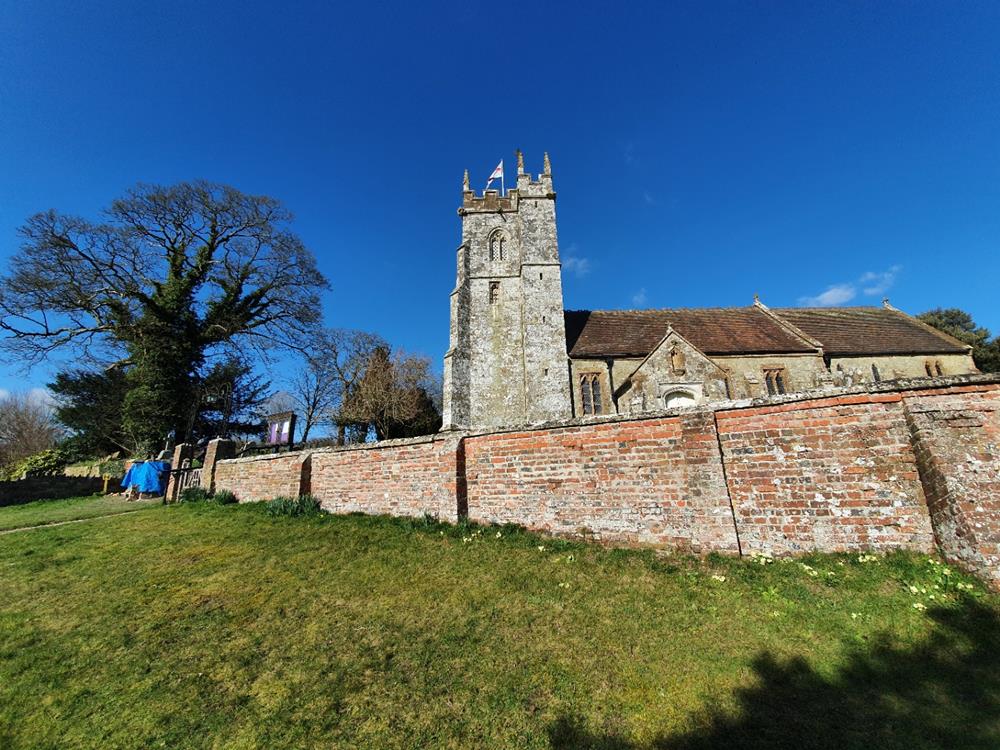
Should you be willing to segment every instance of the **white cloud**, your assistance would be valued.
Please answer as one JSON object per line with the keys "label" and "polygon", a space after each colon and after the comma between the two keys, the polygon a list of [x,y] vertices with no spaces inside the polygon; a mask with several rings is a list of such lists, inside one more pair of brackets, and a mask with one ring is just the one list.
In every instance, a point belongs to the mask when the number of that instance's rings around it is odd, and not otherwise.
{"label": "white cloud", "polygon": [[590,272],[591,268],[590,260],[588,258],[574,255],[567,255],[562,260],[563,269],[567,272],[572,274],[577,277],[582,277],[586,275]]}
{"label": "white cloud", "polygon": [[657,202],[655,198],[648,190],[643,190],[643,199],[646,205],[656,205]]}
{"label": "white cloud", "polygon": [[29,397],[31,400],[43,405],[50,406],[55,403],[55,399],[51,392],[47,389],[43,387],[36,387],[29,390]]}
{"label": "white cloud", "polygon": [[797,302],[803,306],[820,307],[842,305],[854,299],[859,293],[870,297],[884,294],[892,287],[898,274],[903,268],[899,265],[894,265],[885,271],[879,272],[867,271],[854,281],[830,285],[824,291],[817,295],[800,297]]}
{"label": "white cloud", "polygon": [[0,388],[0,400],[2,400],[7,398],[12,394],[8,390]]}
{"label": "white cloud", "polygon": [[632,296],[631,300],[633,305],[637,307],[645,305],[647,301],[647,294],[645,288],[642,288]]}
{"label": "white cloud", "polygon": [[870,296],[879,295],[885,293],[894,283],[897,275],[902,267],[898,265],[894,265],[886,271],[878,273],[874,272],[867,272],[860,277],[859,283],[863,285],[863,294]]}
{"label": "white cloud", "polygon": [[830,286],[824,291],[816,296],[799,298],[800,305],[817,307],[841,305],[853,299],[856,295],[857,291],[853,284],[840,284]]}

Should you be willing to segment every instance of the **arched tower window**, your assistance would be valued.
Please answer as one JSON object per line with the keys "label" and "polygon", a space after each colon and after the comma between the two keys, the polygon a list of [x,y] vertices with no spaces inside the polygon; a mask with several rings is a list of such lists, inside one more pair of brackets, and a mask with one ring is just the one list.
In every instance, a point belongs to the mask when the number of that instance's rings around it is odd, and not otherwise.
{"label": "arched tower window", "polygon": [[489,261],[503,261],[505,258],[505,249],[506,239],[504,233],[500,230],[495,230],[489,237],[488,243],[489,247]]}

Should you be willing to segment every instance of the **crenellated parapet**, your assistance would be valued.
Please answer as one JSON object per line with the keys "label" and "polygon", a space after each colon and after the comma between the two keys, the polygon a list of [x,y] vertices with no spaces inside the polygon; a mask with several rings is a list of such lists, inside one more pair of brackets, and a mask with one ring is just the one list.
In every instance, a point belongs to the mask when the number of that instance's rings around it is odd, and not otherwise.
{"label": "crenellated parapet", "polygon": [[556,195],[553,186],[550,161],[547,152],[545,153],[543,171],[534,179],[531,174],[525,171],[523,156],[519,150],[517,156],[517,185],[502,196],[498,190],[485,190],[480,196],[470,185],[468,169],[465,172],[463,180],[462,204],[458,211],[460,217],[472,213],[517,212],[522,199],[555,199]]}

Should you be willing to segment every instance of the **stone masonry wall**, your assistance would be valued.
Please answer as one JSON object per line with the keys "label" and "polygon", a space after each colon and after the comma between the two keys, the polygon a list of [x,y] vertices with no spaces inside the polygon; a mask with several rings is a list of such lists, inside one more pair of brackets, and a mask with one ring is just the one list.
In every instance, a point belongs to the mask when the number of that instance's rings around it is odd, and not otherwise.
{"label": "stone masonry wall", "polygon": [[982,572],[996,585],[1000,587],[1000,389],[993,388],[952,391],[944,390],[905,397],[906,414],[912,433],[927,502],[934,525],[938,544],[945,555],[968,568]]}
{"label": "stone masonry wall", "polygon": [[928,552],[933,549],[933,535],[899,394],[866,394],[720,412],[716,416],[732,502],[743,553],[787,554],[812,550],[836,551],[905,548]]}
{"label": "stone masonry wall", "polygon": [[317,451],[312,454],[311,492],[320,502],[325,510],[335,513],[357,512],[415,517],[428,515],[453,522],[457,520],[463,488],[460,484],[462,450],[460,437],[427,437]]}
{"label": "stone masonry wall", "polygon": [[583,530],[605,541],[661,545],[695,551],[717,550],[736,553],[738,549],[711,412],[700,411],[666,418],[476,436],[466,439],[465,455],[469,520],[487,523],[513,523],[558,534],[568,534]]}

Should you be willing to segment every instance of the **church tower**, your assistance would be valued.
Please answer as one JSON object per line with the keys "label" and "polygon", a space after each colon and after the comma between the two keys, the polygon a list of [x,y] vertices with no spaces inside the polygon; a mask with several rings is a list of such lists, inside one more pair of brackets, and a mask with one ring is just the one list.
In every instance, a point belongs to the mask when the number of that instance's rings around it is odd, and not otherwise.
{"label": "church tower", "polygon": [[462,206],[457,210],[462,219],[462,242],[457,251],[457,284],[451,295],[450,345],[444,367],[443,429],[481,429],[538,423],[572,416],[570,383],[555,215],[555,200],[549,158],[545,155],[543,172],[535,181],[524,169],[522,154],[518,152],[517,187],[504,195],[489,189],[480,197],[471,189],[467,170],[464,178]]}

